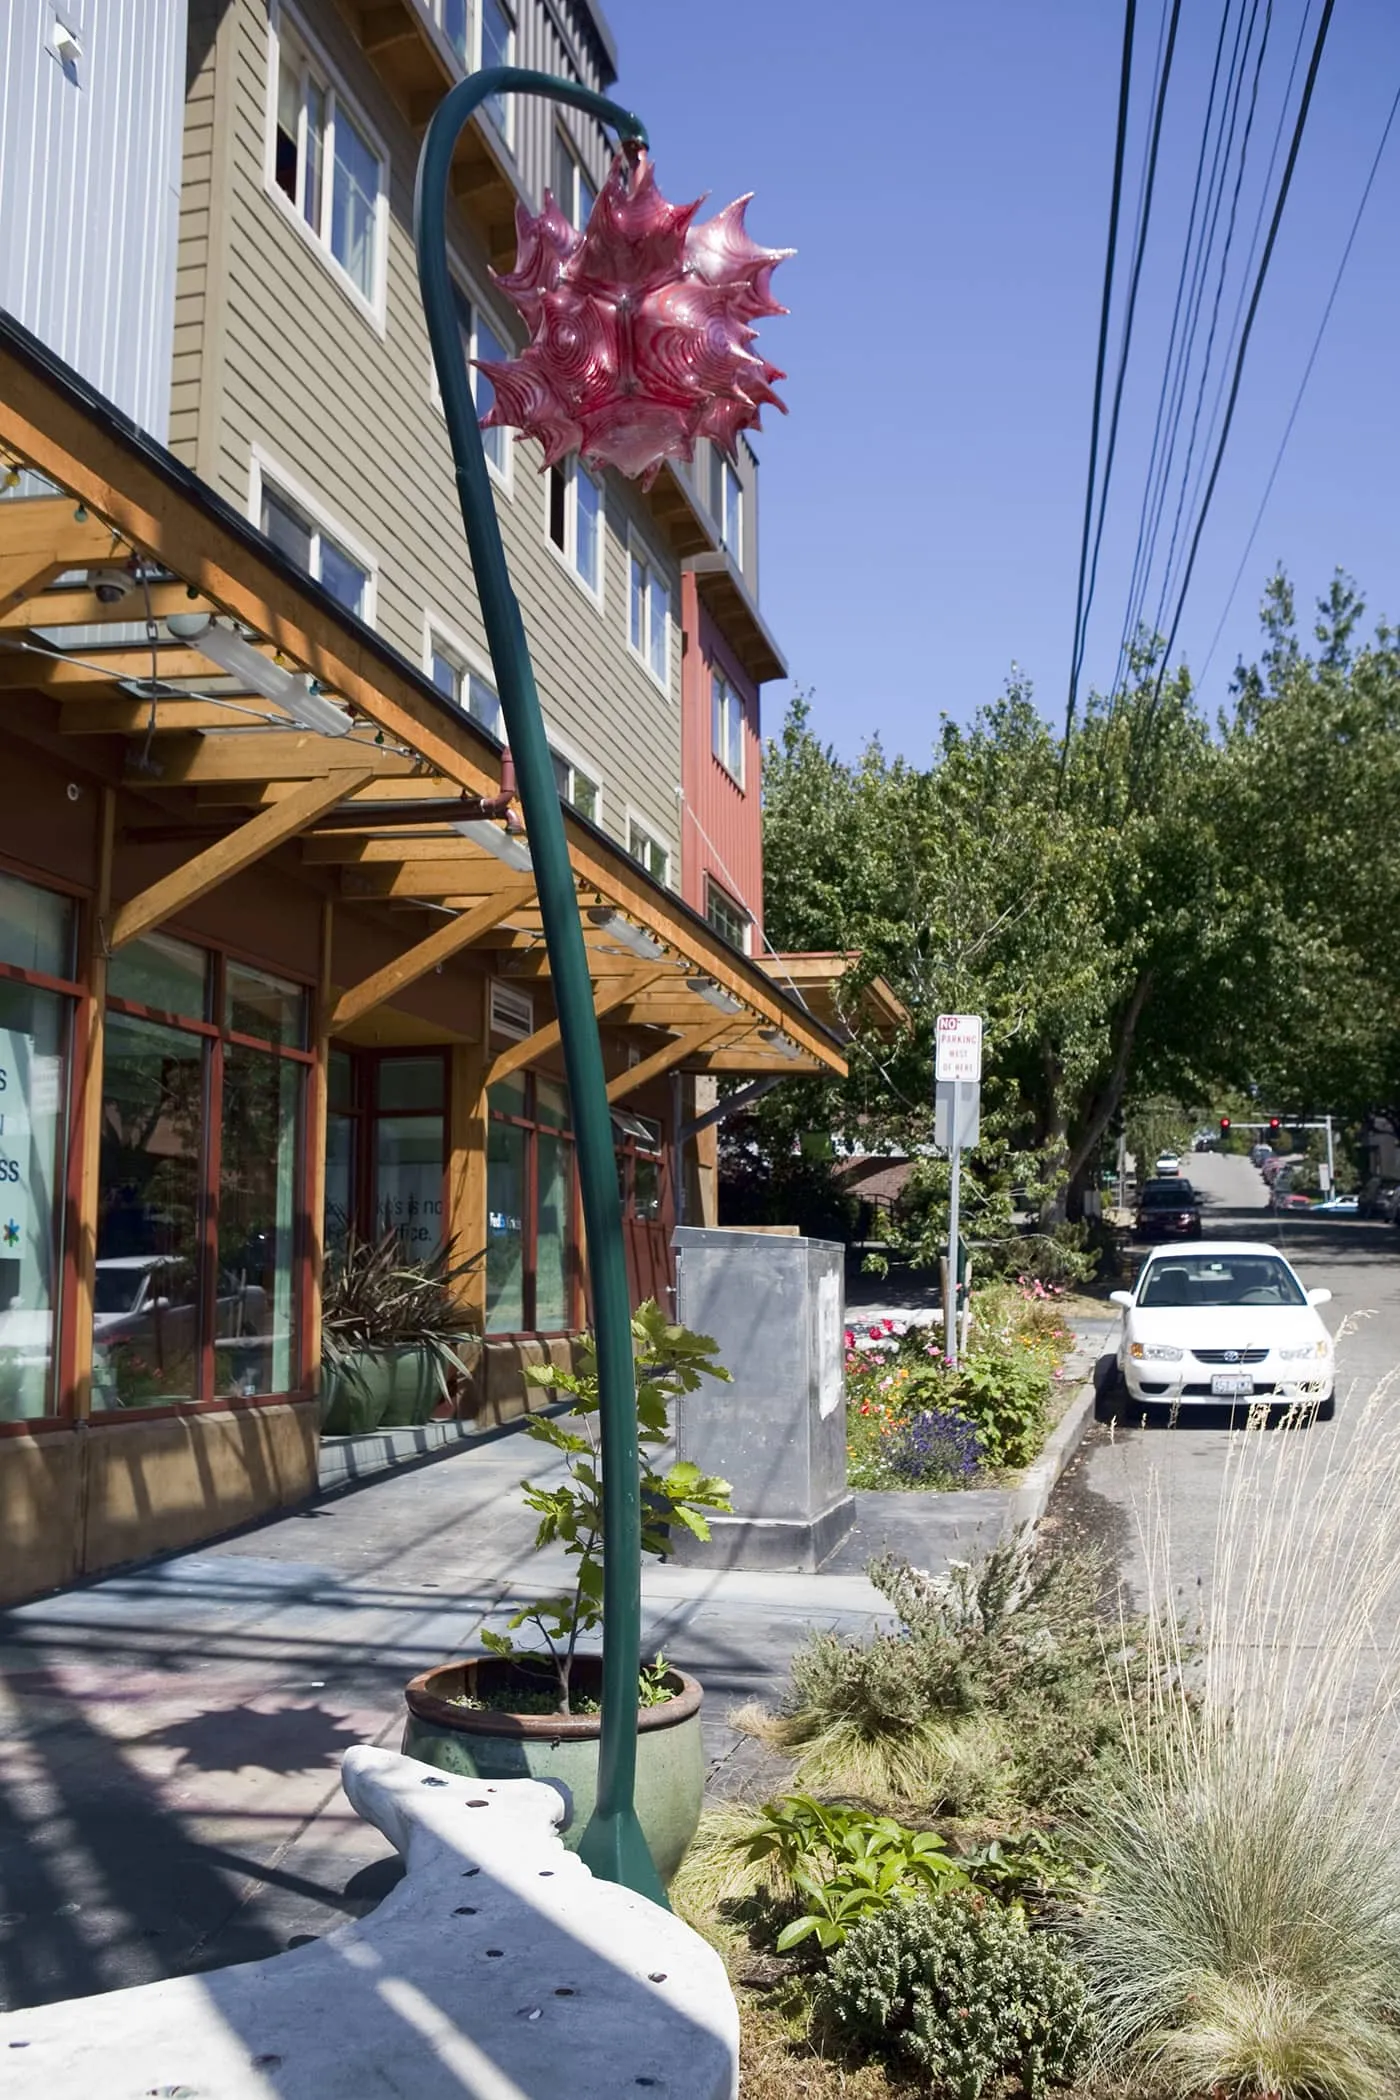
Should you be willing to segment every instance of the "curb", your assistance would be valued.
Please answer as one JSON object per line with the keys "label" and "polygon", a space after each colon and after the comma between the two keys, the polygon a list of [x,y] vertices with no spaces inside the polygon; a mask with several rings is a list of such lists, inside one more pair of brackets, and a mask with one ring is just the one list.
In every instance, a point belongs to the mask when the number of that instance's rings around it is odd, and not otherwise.
{"label": "curb", "polygon": [[1092,1372],[1076,1393],[1038,1458],[1026,1471],[1019,1486],[1012,1493],[1002,1536],[1007,1536],[1027,1525],[1036,1523],[1044,1516],[1052,1493],[1075,1453],[1093,1416],[1097,1385]]}

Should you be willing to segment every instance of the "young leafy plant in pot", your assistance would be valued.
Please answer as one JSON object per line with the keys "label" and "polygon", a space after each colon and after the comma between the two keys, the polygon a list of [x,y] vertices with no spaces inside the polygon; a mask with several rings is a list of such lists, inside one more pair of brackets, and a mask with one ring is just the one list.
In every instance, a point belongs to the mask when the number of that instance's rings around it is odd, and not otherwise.
{"label": "young leafy plant in pot", "polygon": [[[564,1785],[572,1806],[565,1842],[576,1845],[593,1811],[599,1746],[601,1659],[579,1643],[602,1627],[602,1488],[597,1365],[591,1348],[584,1347],[576,1370],[531,1366],[529,1378],[573,1402],[569,1416],[532,1415],[524,1426],[529,1435],[561,1452],[567,1461],[564,1481],[521,1484],[528,1505],[538,1513],[537,1550],[559,1543],[575,1566],[572,1588],[522,1603],[504,1633],[483,1632],[486,1658],[441,1665],[409,1683],[404,1752],[445,1770],[481,1778],[536,1777]],[[727,1381],[730,1374],[715,1361],[715,1341],[672,1324],[650,1300],[633,1315],[643,1551],[664,1556],[676,1523],[708,1539],[706,1512],[730,1508],[728,1483],[684,1461],[658,1472],[647,1455],[668,1442],[668,1402],[698,1388],[704,1376]],[[704,1780],[699,1683],[658,1657],[640,1673],[636,1810],[663,1883],[673,1875],[699,1821]],[[529,1628],[534,1642],[516,1638]]]}
{"label": "young leafy plant in pot", "polygon": [[401,1240],[392,1228],[376,1241],[363,1238],[351,1228],[325,1259],[322,1291],[322,1428],[325,1435],[343,1435],[425,1422],[449,1392],[453,1378],[470,1376],[469,1358],[478,1346],[457,1295],[462,1280],[481,1262],[480,1254],[456,1261],[447,1247],[422,1262],[405,1259]]}

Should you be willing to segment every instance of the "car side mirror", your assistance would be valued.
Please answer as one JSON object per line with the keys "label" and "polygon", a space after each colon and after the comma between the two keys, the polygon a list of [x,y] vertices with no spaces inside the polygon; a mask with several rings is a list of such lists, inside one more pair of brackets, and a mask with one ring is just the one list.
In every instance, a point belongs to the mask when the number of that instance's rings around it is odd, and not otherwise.
{"label": "car side mirror", "polygon": [[1330,1289],[1323,1287],[1311,1289],[1307,1292],[1308,1303],[1313,1306],[1319,1306],[1330,1302],[1333,1295]]}
{"label": "car side mirror", "polygon": [[1131,1292],[1124,1290],[1114,1290],[1109,1294],[1110,1302],[1125,1308],[1131,1307],[1133,1303],[1133,1296]]}

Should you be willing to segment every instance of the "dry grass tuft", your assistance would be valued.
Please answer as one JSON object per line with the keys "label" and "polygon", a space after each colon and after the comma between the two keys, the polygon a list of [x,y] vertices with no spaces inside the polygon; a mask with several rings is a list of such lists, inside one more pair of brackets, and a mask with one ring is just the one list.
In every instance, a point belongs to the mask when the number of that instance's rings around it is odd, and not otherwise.
{"label": "dry grass tuft", "polygon": [[[1260,1421],[1232,1435],[1197,1666],[1167,1619],[1158,1620],[1162,1667],[1148,1674],[1158,1710],[1143,1723],[1140,1707],[1125,1703],[1126,1769],[1090,1818],[1089,1840],[1105,1865],[1103,1888],[1085,1935],[1109,2052],[1142,2077],[1144,2091],[1300,2100],[1394,2100],[1400,2082],[1400,1850],[1397,1840],[1395,1720],[1400,1697],[1400,1424],[1382,1387],[1335,1438],[1297,1424],[1272,1433]],[[1164,1513],[1155,1506],[1142,1521],[1149,1582],[1159,1599],[1173,1592]]]}

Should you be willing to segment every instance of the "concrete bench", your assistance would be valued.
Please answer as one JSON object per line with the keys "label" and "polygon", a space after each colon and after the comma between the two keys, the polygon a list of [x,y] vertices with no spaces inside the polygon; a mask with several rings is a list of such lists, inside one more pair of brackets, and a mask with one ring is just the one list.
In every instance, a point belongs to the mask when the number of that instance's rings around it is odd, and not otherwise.
{"label": "concrete bench", "polygon": [[342,1780],[355,1810],[387,1836],[405,1860],[406,1876],[373,1913],[315,1942],[263,1961],[0,2016],[0,2088],[8,2100],[525,2100],[646,2100],[733,2100],[738,2090],[738,2012],[716,1952],[679,1920],[629,1892],[596,1880],[558,1838],[562,1795],[532,1780],[485,1783],[441,1775],[390,1751],[354,1747],[344,1758]]}

